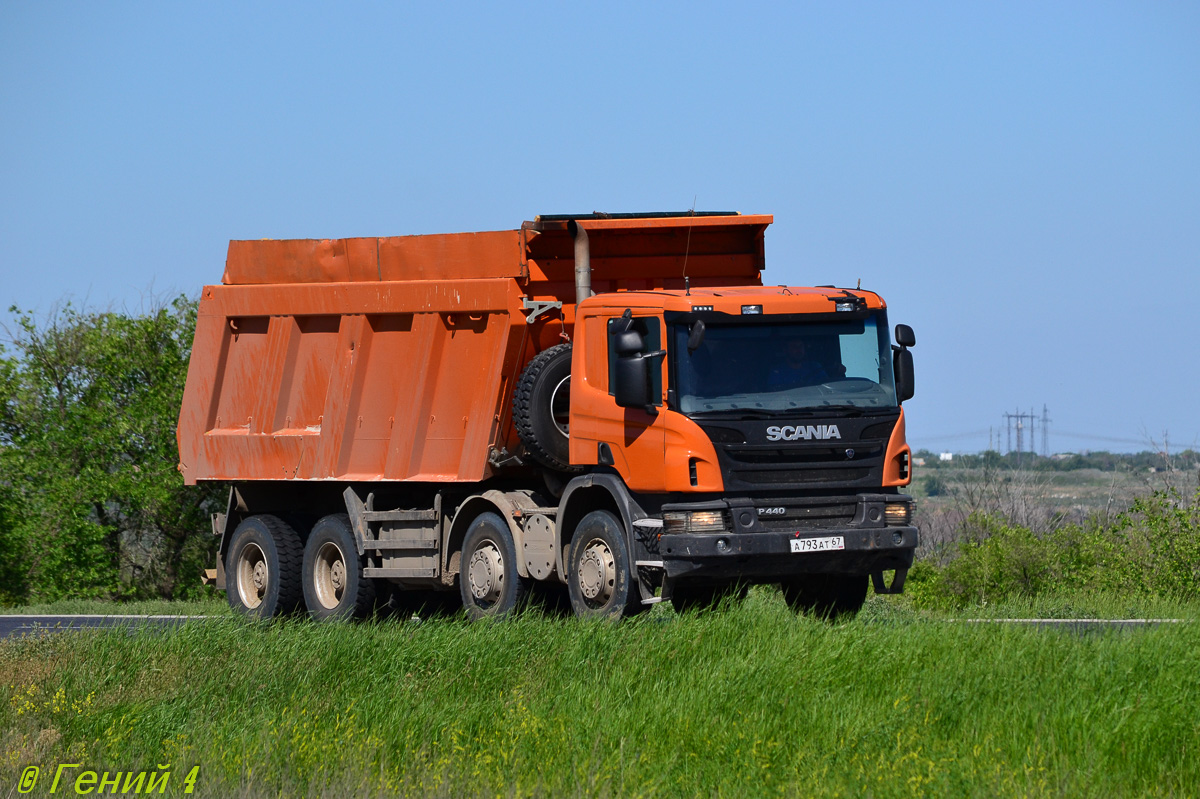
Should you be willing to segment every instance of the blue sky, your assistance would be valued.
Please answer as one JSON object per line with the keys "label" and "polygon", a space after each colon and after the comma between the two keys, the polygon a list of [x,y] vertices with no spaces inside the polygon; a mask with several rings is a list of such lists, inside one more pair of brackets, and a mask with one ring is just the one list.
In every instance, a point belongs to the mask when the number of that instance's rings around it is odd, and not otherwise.
{"label": "blue sky", "polygon": [[918,393],[908,406],[910,441],[935,450],[980,451],[1006,410],[1050,407],[1052,449],[1142,449],[1169,433],[1172,448],[1200,445],[1194,304],[1200,292],[1200,10],[1196,3],[399,4],[6,2],[0,6],[0,268],[5,303],[44,311],[67,296],[92,306],[137,310],[161,296],[219,281],[228,239],[406,234],[512,228],[539,213],[699,208],[775,214],[767,235],[768,283],[862,285],[886,297],[894,320],[916,328]]}

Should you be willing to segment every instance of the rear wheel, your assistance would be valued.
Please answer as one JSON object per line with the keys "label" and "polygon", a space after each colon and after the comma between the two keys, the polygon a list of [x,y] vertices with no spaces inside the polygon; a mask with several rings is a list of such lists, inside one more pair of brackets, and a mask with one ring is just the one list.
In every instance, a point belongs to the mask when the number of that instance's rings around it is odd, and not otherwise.
{"label": "rear wheel", "polygon": [[571,606],[576,616],[582,617],[618,619],[641,612],[640,591],[631,574],[631,564],[623,526],[615,515],[609,511],[597,510],[585,515],[576,528],[570,546],[568,587]]}
{"label": "rear wheel", "polygon": [[302,600],[301,573],[303,550],[299,537],[292,528],[276,516],[263,514],[249,517],[239,524],[230,541],[226,556],[227,601],[235,611],[251,618],[267,619],[293,612],[299,608]]}
{"label": "rear wheel", "polygon": [[305,600],[310,616],[317,620],[364,618],[370,615],[374,609],[376,594],[374,583],[371,579],[363,577],[356,544],[348,516],[344,514],[335,514],[321,518],[312,529],[304,551],[303,568],[303,588]]}
{"label": "rear wheel", "polygon": [[473,620],[502,617],[512,612],[521,603],[528,582],[518,574],[515,544],[509,527],[497,513],[483,513],[472,522],[465,535],[462,554],[462,570],[459,576],[460,592],[468,617]]}
{"label": "rear wheel", "polygon": [[854,615],[862,608],[867,595],[869,579],[868,575],[827,574],[815,574],[793,578],[782,583],[784,599],[792,609],[798,612],[810,613],[822,618],[834,619],[844,615]]}

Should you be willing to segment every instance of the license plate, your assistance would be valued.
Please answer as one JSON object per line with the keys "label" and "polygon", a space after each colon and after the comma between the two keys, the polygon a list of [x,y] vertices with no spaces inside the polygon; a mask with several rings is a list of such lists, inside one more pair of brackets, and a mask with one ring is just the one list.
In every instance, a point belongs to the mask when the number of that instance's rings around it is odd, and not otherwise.
{"label": "license plate", "polygon": [[804,553],[841,550],[845,549],[844,536],[834,536],[830,537],[790,539],[791,553]]}

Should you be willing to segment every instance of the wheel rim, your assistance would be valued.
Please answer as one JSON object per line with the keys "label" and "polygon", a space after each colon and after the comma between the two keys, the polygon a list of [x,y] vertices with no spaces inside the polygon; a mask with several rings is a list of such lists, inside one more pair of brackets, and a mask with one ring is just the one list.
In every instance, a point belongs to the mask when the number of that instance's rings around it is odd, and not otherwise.
{"label": "wheel rim", "polygon": [[504,561],[498,544],[490,539],[483,539],[471,555],[468,565],[468,578],[471,595],[478,605],[485,607],[495,603],[503,592],[505,575]]}
{"label": "wheel rim", "polygon": [[247,609],[257,609],[262,603],[270,584],[270,574],[265,555],[262,549],[256,543],[248,543],[241,549],[236,567],[238,597]]}
{"label": "wheel rim", "polygon": [[551,395],[550,402],[551,417],[556,430],[564,437],[569,437],[570,374],[557,383]]}
{"label": "wheel rim", "polygon": [[592,539],[585,547],[577,570],[579,587],[583,597],[589,606],[602,607],[608,604],[615,590],[616,571],[614,557],[607,543],[600,539]]}
{"label": "wheel rim", "polygon": [[326,609],[335,609],[341,602],[347,586],[348,571],[345,557],[340,548],[333,542],[325,542],[319,549],[316,556],[314,579],[314,586],[318,601]]}

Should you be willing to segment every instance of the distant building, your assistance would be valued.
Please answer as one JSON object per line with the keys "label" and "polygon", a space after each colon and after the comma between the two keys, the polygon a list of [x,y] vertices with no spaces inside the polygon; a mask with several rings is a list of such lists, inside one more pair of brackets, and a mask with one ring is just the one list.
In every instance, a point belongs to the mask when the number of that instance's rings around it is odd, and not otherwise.
{"label": "distant building", "polygon": [[914,458],[913,463],[916,466],[922,467],[926,465],[926,460],[922,457]]}
{"label": "distant building", "polygon": [[944,452],[939,455],[939,460],[945,462],[949,462],[953,460],[953,453],[949,452]]}

